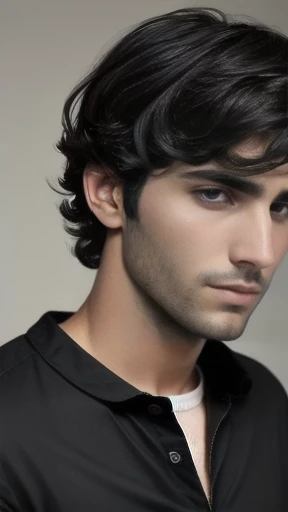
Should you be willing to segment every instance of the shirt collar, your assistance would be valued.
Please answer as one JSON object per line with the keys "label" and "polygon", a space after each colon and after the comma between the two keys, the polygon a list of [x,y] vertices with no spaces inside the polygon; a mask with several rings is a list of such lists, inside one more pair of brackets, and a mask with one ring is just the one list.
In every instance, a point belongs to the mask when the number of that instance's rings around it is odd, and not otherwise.
{"label": "shirt collar", "polygon": [[[58,324],[64,321],[74,314],[73,312],[61,311],[48,311],[27,331],[26,336],[37,352],[57,371],[75,385],[98,398],[110,402],[119,402],[127,400],[143,393],[119,377],[89,354],[60,328]],[[222,396],[228,393],[233,398],[241,399],[250,392],[252,381],[248,373],[240,363],[237,354],[227,347],[223,342],[214,340],[207,340],[197,361],[203,373],[206,385],[213,394]]]}

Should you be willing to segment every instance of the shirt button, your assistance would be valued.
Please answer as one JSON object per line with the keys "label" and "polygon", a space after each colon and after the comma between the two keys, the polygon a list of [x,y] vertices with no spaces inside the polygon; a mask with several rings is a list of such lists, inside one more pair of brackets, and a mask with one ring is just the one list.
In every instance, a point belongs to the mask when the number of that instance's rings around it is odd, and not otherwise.
{"label": "shirt button", "polygon": [[175,464],[179,463],[182,459],[181,455],[177,452],[173,451],[174,452],[170,452],[169,455],[171,462]]}
{"label": "shirt button", "polygon": [[149,413],[156,416],[161,414],[162,413],[162,409],[159,405],[155,404],[151,404],[150,406],[149,404],[148,411]]}

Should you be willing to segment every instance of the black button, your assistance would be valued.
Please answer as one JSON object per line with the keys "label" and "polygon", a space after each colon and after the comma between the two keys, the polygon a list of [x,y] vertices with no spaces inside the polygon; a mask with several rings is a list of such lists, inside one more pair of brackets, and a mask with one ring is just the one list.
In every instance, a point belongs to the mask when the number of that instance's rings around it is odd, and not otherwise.
{"label": "black button", "polygon": [[181,455],[177,452],[173,451],[174,452],[170,452],[169,455],[171,462],[175,464],[179,463],[182,459]]}
{"label": "black button", "polygon": [[148,411],[149,413],[156,416],[161,414],[163,411],[161,407],[159,405],[155,404],[151,404],[150,406],[149,404]]}

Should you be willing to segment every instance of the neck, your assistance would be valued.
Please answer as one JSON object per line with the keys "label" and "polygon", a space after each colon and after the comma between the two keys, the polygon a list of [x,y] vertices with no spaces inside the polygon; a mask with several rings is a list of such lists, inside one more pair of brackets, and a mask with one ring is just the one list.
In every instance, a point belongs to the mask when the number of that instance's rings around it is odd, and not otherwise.
{"label": "neck", "polygon": [[152,315],[137,296],[131,284],[117,268],[111,274],[103,264],[98,272],[91,291],[85,302],[74,315],[59,326],[84,349],[109,369],[131,385],[138,389],[152,394],[165,396],[182,394],[193,390],[199,385],[198,376],[195,366],[198,358],[205,344],[205,340],[187,338],[179,330],[179,326],[175,326],[167,319],[160,318]]}

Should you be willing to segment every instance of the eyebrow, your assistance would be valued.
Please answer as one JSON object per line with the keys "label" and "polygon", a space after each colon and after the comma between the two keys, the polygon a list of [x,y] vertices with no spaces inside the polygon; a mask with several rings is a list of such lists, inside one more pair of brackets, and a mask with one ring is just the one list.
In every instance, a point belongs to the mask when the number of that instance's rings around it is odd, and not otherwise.
{"label": "eyebrow", "polygon": [[[244,179],[235,175],[233,175],[222,170],[206,169],[202,170],[194,171],[187,171],[179,173],[178,177],[182,179],[187,179],[191,181],[198,180],[206,179],[213,182],[221,184],[248,195],[259,200],[265,196],[265,187],[250,180]],[[277,200],[280,201],[288,202],[288,189],[284,189],[277,195]]]}

